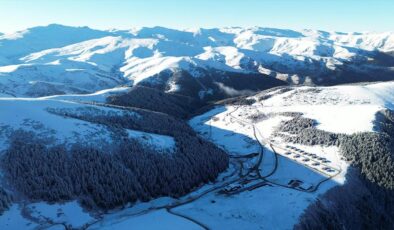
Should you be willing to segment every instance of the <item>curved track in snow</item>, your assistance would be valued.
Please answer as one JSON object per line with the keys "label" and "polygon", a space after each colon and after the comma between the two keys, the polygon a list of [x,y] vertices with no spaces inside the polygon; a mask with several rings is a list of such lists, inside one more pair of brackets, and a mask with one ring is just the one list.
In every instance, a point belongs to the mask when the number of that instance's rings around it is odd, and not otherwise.
{"label": "curved track in snow", "polygon": [[[312,193],[317,191],[320,186],[325,182],[330,180],[341,173],[341,169],[337,170],[337,173],[326,178],[320,181],[312,187],[308,189],[301,189],[299,188],[281,184],[268,180],[267,178],[274,175],[279,165],[278,157],[278,153],[275,151],[274,147],[275,145],[268,140],[264,138],[261,134],[260,130],[252,123],[239,118],[232,114],[242,107],[242,104],[238,104],[234,110],[227,114],[232,118],[244,124],[251,126],[253,130],[253,135],[259,145],[260,149],[261,149],[258,162],[253,168],[256,172],[259,178],[260,179],[270,184],[286,188],[293,189],[299,191]],[[264,152],[263,150],[265,145],[269,145],[272,150],[274,154],[275,161],[273,170],[265,176],[261,176],[260,173],[259,167],[264,156]],[[257,133],[259,134],[261,138],[258,138]]]}
{"label": "curved track in snow", "polygon": [[[171,214],[185,219],[194,223],[203,229],[210,229],[208,226],[192,217],[172,210],[174,209],[193,202],[210,193],[218,191],[234,183],[240,182],[255,173],[258,176],[248,181],[260,181],[250,186],[243,188],[233,194],[239,193],[245,191],[250,191],[262,186],[271,185],[304,192],[312,193],[318,190],[319,186],[325,182],[328,181],[340,173],[334,175],[326,178],[318,183],[310,189],[301,189],[299,188],[281,184],[271,181],[268,178],[275,174],[279,166],[278,154],[275,150],[275,145],[261,135],[261,131],[252,123],[234,116],[233,113],[242,107],[242,105],[238,104],[235,109],[228,114],[231,118],[236,120],[236,121],[249,126],[253,129],[253,135],[261,150],[256,154],[251,154],[244,156],[230,156],[231,159],[237,159],[237,162],[232,162],[233,166],[238,162],[240,165],[229,175],[223,178],[220,184],[193,196],[190,196],[186,199],[170,204],[155,207],[151,207],[134,213],[120,215],[119,218],[132,217],[146,214],[150,212],[164,209]],[[264,158],[264,150],[266,145],[269,145],[274,155],[274,160],[273,164],[274,166],[270,172],[266,175],[261,175],[260,168],[262,162]],[[256,163],[246,169],[246,173],[243,175],[244,165],[245,161],[239,160],[242,159],[250,160],[250,159],[257,158]],[[83,230],[89,229],[92,225],[96,224],[103,220],[103,217],[95,221],[87,224],[80,229]],[[59,225],[59,223],[50,223],[40,225],[40,229],[46,229],[54,226],[55,225]],[[69,227],[61,223],[66,229]],[[235,178],[232,177],[237,174],[239,175]],[[228,181],[224,180],[228,178],[230,179]]]}

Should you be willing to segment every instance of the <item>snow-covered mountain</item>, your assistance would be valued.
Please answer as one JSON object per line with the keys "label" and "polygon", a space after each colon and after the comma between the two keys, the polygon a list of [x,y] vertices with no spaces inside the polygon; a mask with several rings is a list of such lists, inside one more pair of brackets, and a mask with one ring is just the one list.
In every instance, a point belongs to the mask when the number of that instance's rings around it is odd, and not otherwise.
{"label": "snow-covered mountain", "polygon": [[208,99],[230,94],[235,95],[246,91],[264,89],[288,83],[295,84],[337,84],[337,83],[393,79],[394,53],[394,33],[342,33],[306,30],[298,31],[258,27],[246,28],[196,29],[177,30],[160,27],[102,31],[91,29],[87,27],[71,27],[59,25],[50,25],[43,27],[36,27],[12,34],[0,35],[0,95],[30,97],[70,93],[88,93],[125,84],[139,84],[152,86],[167,91]]}
{"label": "snow-covered mountain", "polygon": [[[392,123],[384,123],[384,119],[378,116],[380,112],[394,109],[394,81],[377,83],[367,83],[326,87],[292,86],[279,87],[248,96],[225,100],[189,120],[189,125],[204,139],[225,150],[230,159],[230,165],[213,182],[199,187],[182,197],[163,197],[139,202],[98,215],[95,210],[87,210],[84,202],[77,203],[74,196],[58,202],[45,203],[42,198],[33,200],[17,196],[0,215],[0,227],[12,229],[73,228],[96,229],[127,229],[131,226],[136,229],[157,229],[163,226],[167,229],[201,229],[199,225],[214,229],[256,229],[263,228],[292,229],[295,225],[306,224],[313,227],[342,222],[348,230],[352,226],[358,229],[382,221],[382,229],[393,225],[392,216],[384,208],[392,211],[393,190],[385,190],[379,186],[394,186],[393,174],[390,170],[394,157],[385,151],[380,152],[381,139],[394,143],[393,135],[389,136],[383,132],[393,132],[394,112],[390,118]],[[107,104],[109,98],[123,95],[119,103],[132,101],[144,88],[119,87],[90,94],[53,96],[37,98],[0,98],[0,154],[9,155],[6,149],[10,147],[12,133],[22,130],[33,133],[35,138],[46,140],[48,146],[62,144],[69,146],[78,143],[95,146],[105,150],[121,137],[139,142],[159,155],[173,152],[191,130],[183,130],[181,135],[170,135],[185,126],[161,112],[135,108],[135,104],[128,108]],[[145,99],[142,103],[148,104],[150,98],[164,97],[162,92],[149,89],[140,97]],[[358,150],[355,158],[344,147],[349,140],[353,141],[350,146],[367,146]],[[20,164],[12,163],[17,167],[28,167],[27,161],[35,154],[25,154]],[[368,211],[358,212],[360,205],[370,206]],[[45,188],[59,187],[63,184],[48,184]],[[320,218],[330,218],[330,223],[323,223]],[[92,170],[84,173],[96,175],[98,171]],[[104,177],[114,169],[107,167]],[[105,181],[99,184],[112,185],[112,181]],[[9,191],[15,191],[6,184],[2,184]],[[59,166],[54,166],[49,169],[57,172]],[[54,164],[65,159],[52,159]],[[363,220],[369,212],[375,214]],[[362,144],[355,142],[360,135]],[[148,164],[143,166],[155,172]],[[110,191],[119,191],[122,185]],[[166,126],[173,128],[169,134]],[[355,164],[364,159],[363,165]],[[52,180],[61,177],[60,172]],[[162,94],[152,97],[157,91]],[[197,141],[188,146],[198,145]],[[198,147],[198,156],[202,152]],[[254,153],[260,153],[261,159]],[[165,104],[157,99],[158,104]],[[41,187],[33,187],[40,191]],[[352,221],[348,221],[350,214]],[[159,172],[165,174],[166,170]]]}
{"label": "snow-covered mountain", "polygon": [[10,34],[3,34],[1,38],[1,45],[0,56],[8,58],[18,63],[18,58],[29,54],[35,52],[53,48],[57,48],[84,41],[111,35],[109,32],[96,30],[85,27],[71,27],[54,24],[46,26],[41,26],[28,29]]}
{"label": "snow-covered mountain", "polygon": [[[330,87],[284,87],[262,92],[240,100],[230,100],[226,103],[217,106],[211,110],[190,120],[191,126],[201,135],[223,148],[234,156],[244,156],[259,151],[259,145],[263,145],[264,153],[259,167],[262,180],[273,186],[265,185],[257,190],[254,183],[235,184],[229,188],[240,191],[229,198],[211,195],[177,209],[185,215],[194,217],[207,223],[212,229],[257,229],[261,228],[288,229],[316,229],[322,228],[333,229],[340,225],[346,229],[369,228],[380,223],[382,229],[390,229],[394,224],[392,218],[393,206],[388,204],[392,200],[394,181],[393,163],[394,159],[394,82],[384,82],[371,84],[345,85]],[[391,110],[391,117],[383,118],[381,111]],[[357,211],[361,205],[370,209]],[[389,148],[380,148],[383,144]],[[217,200],[213,204],[208,200]],[[376,216],[370,218],[366,218],[372,214]],[[297,180],[296,188],[292,185]],[[390,187],[386,191],[383,187]]]}

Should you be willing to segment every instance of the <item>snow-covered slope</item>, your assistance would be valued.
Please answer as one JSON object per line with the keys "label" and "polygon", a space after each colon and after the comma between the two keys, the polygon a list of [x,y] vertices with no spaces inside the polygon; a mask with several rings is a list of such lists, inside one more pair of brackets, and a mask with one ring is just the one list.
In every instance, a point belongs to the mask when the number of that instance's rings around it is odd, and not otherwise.
{"label": "snow-covered slope", "polygon": [[388,82],[386,83],[381,83],[361,85],[347,85],[323,88],[315,87],[299,87],[287,92],[270,98],[261,102],[267,107],[267,112],[302,112],[304,116],[318,121],[317,128],[327,131],[337,133],[345,133],[350,134],[358,132],[366,132],[373,131],[373,122],[377,111],[387,108],[394,109],[394,82]]}
{"label": "snow-covered slope", "polygon": [[[312,146],[287,142],[274,132],[281,122],[289,120],[294,113],[303,113],[302,117],[312,118],[317,122],[316,129],[337,133],[376,132],[372,125],[377,111],[387,108],[394,109],[394,82],[337,86],[331,87],[284,87],[263,92],[247,98],[251,103],[238,103],[219,106],[203,114],[192,118],[189,123],[200,135],[228,151],[234,158],[229,168],[215,183],[204,186],[180,199],[164,198],[157,199],[105,215],[93,222],[85,213],[80,214],[90,229],[126,229],[131,225],[136,229],[158,229],[157,223],[162,223],[162,229],[199,229],[203,226],[212,229],[292,229],[306,209],[333,188],[344,187],[348,182],[349,162],[345,161],[342,154],[337,146],[316,145]],[[249,154],[262,151],[256,139],[262,143],[264,150],[264,156],[259,167],[260,173],[264,176],[266,183],[259,186],[249,186],[250,181],[246,180],[239,184],[230,184],[227,188],[230,194],[222,194],[223,190],[213,190],[228,178],[233,181],[239,164],[246,168],[253,166],[255,162],[246,160]],[[55,209],[58,205],[53,207],[48,205],[39,204],[37,209]],[[16,207],[4,213],[10,217]],[[329,168],[335,172],[324,171],[324,167]],[[49,213],[40,215],[53,218]],[[70,214],[66,213],[62,218],[69,218]],[[31,215],[38,215],[34,209]],[[290,150],[289,146],[299,150]],[[77,206],[76,213],[81,212]],[[285,152],[292,152],[288,156]],[[313,153],[315,157],[308,156]]]}
{"label": "snow-covered slope", "polygon": [[[63,228],[63,224],[90,229],[99,229],[103,228],[124,229],[131,225],[136,229],[158,229],[156,222],[164,223],[164,228],[177,229],[187,228],[200,229],[196,222],[213,229],[250,229],[267,228],[290,229],[299,221],[299,217],[309,205],[331,188],[346,184],[346,175],[349,165],[342,157],[338,147],[334,146],[290,144],[275,133],[275,129],[284,121],[291,119],[291,113],[302,113],[304,117],[314,119],[317,123],[316,129],[337,133],[349,134],[375,131],[373,124],[376,112],[385,108],[394,109],[394,81],[380,83],[324,87],[285,87],[247,97],[253,103],[220,106],[190,120],[189,124],[203,137],[225,149],[234,157],[229,169],[220,176],[215,183],[208,184],[179,199],[161,198],[99,216],[87,213],[75,202],[48,204],[43,202],[28,204],[13,204],[0,218],[0,226],[12,229],[33,229],[38,227]],[[74,118],[69,114],[107,114],[144,118],[136,112],[103,106],[93,103],[104,103],[108,96],[127,92],[128,88],[124,86],[104,90],[89,94],[79,94],[59,95],[36,98],[26,98],[0,97],[0,152],[8,147],[10,134],[19,129],[32,132],[36,137],[45,139],[54,144],[67,144],[80,143],[104,148],[116,140],[113,130],[98,122]],[[14,68],[34,68],[52,62],[66,49],[68,53],[62,61],[88,66],[96,66],[99,71],[107,71],[112,68],[104,64],[113,62],[113,58],[106,59],[107,50],[124,50],[120,52],[114,52],[112,57],[125,56],[135,40],[112,36],[83,42],[85,51],[77,50],[75,44],[62,48],[34,54],[25,57],[26,64],[2,67],[5,74],[15,72]],[[221,187],[223,182],[230,183],[229,189],[237,188],[238,184],[231,185],[237,175],[250,167],[254,162],[243,161],[239,170],[240,157],[261,151],[257,139],[263,143],[265,150],[259,169],[262,175],[270,175],[266,178],[271,184],[266,184],[228,196],[218,193],[219,189],[206,192],[216,186]],[[160,152],[171,152],[176,146],[174,137],[128,129],[126,136]],[[299,158],[294,155],[288,156],[283,149],[288,145],[313,154],[320,158],[324,158],[332,172],[324,172],[323,166],[313,168],[312,161],[301,162],[306,155]],[[214,48],[215,52],[223,52],[230,56],[243,56],[233,47]],[[204,53],[194,59],[203,61],[211,56],[205,54],[212,48],[206,48]],[[102,53],[86,44],[101,43]],[[271,174],[272,170],[275,166],[275,151],[279,152],[277,169]],[[226,66],[233,60],[224,58],[222,64]],[[291,184],[296,180],[301,180],[300,185]],[[151,41],[144,38],[148,47]],[[172,213],[179,213],[183,216],[176,216]],[[192,221],[181,217],[190,217]],[[180,57],[186,60],[191,59],[187,57]]]}
{"label": "snow-covered slope", "polygon": [[[394,109],[394,82],[338,86],[332,87],[298,87],[277,89],[270,92],[264,92],[248,98],[252,102],[241,105],[237,103],[220,106],[190,120],[191,126],[204,137],[210,140],[236,156],[243,156],[258,151],[258,146],[254,140],[258,139],[266,148],[260,169],[262,175],[270,175],[266,180],[271,182],[274,186],[266,186],[232,196],[223,198],[217,195],[208,196],[190,204],[180,207],[177,211],[203,222],[214,229],[237,229],[241,228],[250,229],[268,228],[291,229],[298,223],[299,217],[309,205],[328,190],[333,187],[346,185],[349,162],[345,161],[342,154],[337,146],[329,146],[318,144],[312,146],[300,144],[290,143],[275,131],[283,121],[291,120],[295,113],[301,113],[303,117],[310,118],[316,121],[317,129],[338,134],[352,134],[362,132],[376,132],[373,125],[377,111],[385,109]],[[299,180],[302,186],[317,185],[320,176],[327,179],[313,193],[281,187],[281,185],[290,185],[291,180]],[[326,168],[318,168],[322,164],[334,171],[327,174]],[[272,149],[278,153],[278,158],[276,163]],[[324,159],[317,162],[313,159]],[[268,174],[275,168],[274,173]]]}
{"label": "snow-covered slope", "polygon": [[[50,25],[45,27],[36,27],[12,34],[0,35],[0,85],[2,94],[20,96],[33,96],[73,93],[91,92],[124,84],[149,84],[172,92],[183,89],[190,90],[188,85],[195,85],[197,92],[195,96],[216,93],[221,88],[215,88],[213,83],[218,82],[234,88],[232,84],[222,82],[224,74],[215,77],[217,72],[236,73],[247,83],[249,74],[258,74],[266,80],[268,75],[290,83],[300,84],[304,83],[331,84],[372,80],[392,80],[392,68],[394,59],[391,55],[394,50],[394,33],[344,33],[304,30],[298,31],[258,27],[244,28],[201,29],[177,30],[160,27],[138,28],[127,31],[112,30],[108,31],[99,31],[84,27],[77,28],[58,25]],[[184,76],[175,76],[178,71],[185,71],[197,81]],[[259,85],[259,90],[270,83],[264,82]],[[244,86],[235,90],[247,90],[249,86]]]}
{"label": "snow-covered slope", "polygon": [[31,28],[11,34],[0,35],[0,56],[12,59],[12,60],[17,62],[19,57],[38,51],[46,50],[47,49],[61,47],[91,39],[103,37],[108,35],[111,33],[104,31],[94,30],[87,27],[71,27],[55,24]]}
{"label": "snow-covered slope", "polygon": [[[122,91],[121,90],[104,91],[89,95],[73,95],[54,97],[30,99],[28,98],[0,98],[0,107],[2,108],[0,112],[0,152],[8,148],[12,134],[20,130],[33,133],[37,138],[48,141],[52,145],[66,144],[66,146],[70,146],[74,144],[80,144],[99,147],[104,149],[112,144],[116,139],[112,130],[103,124],[86,121],[82,119],[67,118],[64,113],[92,115],[96,116],[100,114],[106,115],[132,116],[139,120],[141,116],[136,112],[128,112],[123,110],[84,104],[87,102],[103,102],[107,96]],[[128,138],[133,139],[149,147],[157,150],[172,151],[175,145],[175,143],[172,137],[133,130],[127,130]]]}
{"label": "snow-covered slope", "polygon": [[[108,97],[127,92],[130,87],[120,87],[100,91],[90,94],[61,95],[35,98],[28,98],[0,97],[0,156],[3,160],[10,153],[9,149],[16,139],[25,143],[30,142],[34,145],[40,145],[50,148],[59,145],[70,153],[70,157],[77,153],[72,149],[80,147],[96,149],[106,156],[110,155],[118,160],[120,152],[114,153],[121,147],[119,143],[134,143],[139,144],[127,148],[135,151],[136,162],[143,167],[151,167],[159,171],[161,178],[165,170],[157,169],[155,165],[160,160],[148,161],[157,155],[161,159],[174,159],[176,155],[183,155],[178,152],[185,137],[189,135],[195,138],[195,143],[186,143],[200,151],[202,140],[197,138],[185,121],[177,119],[165,114],[135,107],[124,107],[105,104]],[[12,186],[6,186],[5,169],[1,167],[0,178],[0,229],[33,229],[38,228],[59,229],[63,226],[69,226],[75,228],[85,228],[101,219],[100,209],[83,210],[80,204],[74,196],[69,199],[64,203],[64,197],[54,202],[46,203],[39,199],[15,196],[11,204],[6,203],[3,199],[6,194],[17,194]],[[35,186],[42,191],[56,187],[53,182],[43,186]],[[109,175],[108,168],[104,167],[104,177],[109,178],[111,184],[116,178]],[[91,175],[95,177],[100,170],[92,169],[84,175]],[[172,217],[176,221],[183,221],[182,226],[192,225],[182,218]],[[57,158],[59,164],[64,165],[68,162]],[[183,134],[176,136],[175,132],[169,132],[170,128]],[[126,166],[118,164],[115,169],[125,169]],[[56,172],[44,175],[57,177]],[[33,179],[34,181],[41,180],[41,175]],[[176,161],[173,165],[180,166],[180,161]],[[146,150],[149,157],[145,156],[142,149]],[[188,167],[190,167],[190,159],[186,158]],[[217,149],[214,145],[207,143],[208,146]],[[88,182],[84,181],[87,186],[94,186]],[[167,171],[174,171],[173,167],[169,167]],[[207,154],[214,154],[209,148]],[[207,161],[208,157],[204,156],[202,161]],[[38,160],[52,164],[48,160]],[[156,180],[152,180],[153,185],[157,185]],[[118,187],[116,187],[110,191],[118,191]],[[132,192],[128,189],[124,191],[128,194]],[[132,154],[128,153],[127,158],[131,158]],[[100,163],[106,164],[104,158]],[[202,155],[197,150],[195,154]],[[27,181],[25,177],[18,177],[22,179]],[[127,207],[133,204],[127,202]],[[218,149],[225,157],[225,153]],[[26,161],[25,154],[22,161]],[[99,180],[99,183],[108,184]],[[208,175],[206,172],[200,175]],[[147,174],[152,175],[150,170]],[[135,150],[139,146],[140,150]],[[122,182],[121,186],[126,185]],[[21,170],[27,172],[30,170]]]}

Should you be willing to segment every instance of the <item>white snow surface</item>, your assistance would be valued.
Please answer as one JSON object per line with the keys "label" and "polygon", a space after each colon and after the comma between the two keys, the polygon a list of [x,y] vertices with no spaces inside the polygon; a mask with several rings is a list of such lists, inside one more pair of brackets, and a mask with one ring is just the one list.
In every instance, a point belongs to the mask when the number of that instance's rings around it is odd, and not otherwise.
{"label": "white snow surface", "polygon": [[10,209],[4,212],[0,217],[0,225],[1,229],[19,230],[28,229],[33,229],[39,226],[35,223],[29,220],[22,216],[21,212],[21,208],[18,204],[13,204],[10,208]]}
{"label": "white snow surface", "polygon": [[[329,87],[293,87],[290,91],[284,92],[278,90],[268,93],[271,97],[250,105],[244,105],[239,108],[235,105],[219,106],[190,120],[190,125],[202,136],[210,140],[233,155],[243,155],[259,151],[252,128],[248,121],[251,115],[264,114],[264,118],[253,123],[258,130],[257,137],[261,142],[269,140],[274,144],[274,149],[279,153],[278,160],[278,170],[267,179],[276,183],[285,185],[291,180],[300,179],[304,188],[314,185],[327,178],[328,175],[319,170],[315,170],[291,156],[286,156],[279,146],[289,145],[324,158],[328,161],[327,166],[337,170],[328,181],[324,183],[313,193],[309,193],[277,186],[265,186],[252,190],[229,196],[225,196],[215,192],[209,193],[194,201],[171,210],[191,218],[213,229],[292,229],[305,209],[329,189],[346,183],[346,174],[349,164],[343,160],[338,147],[313,146],[285,143],[282,139],[275,136],[274,130],[281,122],[292,118],[278,112],[300,112],[318,122],[317,128],[338,133],[348,133],[374,131],[372,125],[375,113],[383,108],[392,108],[394,82],[364,84]],[[200,227],[194,223],[170,214],[163,209],[163,205],[181,201],[200,193],[216,184],[206,185],[182,198],[178,201],[170,198],[162,198],[145,203],[139,203],[132,207],[107,215],[101,220],[88,229],[127,229],[131,226],[136,229],[196,229]],[[268,174],[274,166],[274,154],[269,145],[265,145],[266,150],[260,168],[262,176]],[[218,178],[223,178],[234,170],[231,165],[229,169]],[[262,95],[251,97],[257,99]],[[142,210],[153,210],[146,212]]]}
{"label": "white snow surface", "polygon": [[[160,27],[133,29],[129,31],[101,31],[83,27],[70,27],[58,25],[50,25],[45,27],[37,27],[11,34],[0,34],[0,152],[8,147],[8,133],[19,128],[36,133],[40,137],[50,138],[55,144],[80,142],[88,139],[91,144],[111,143],[111,133],[105,126],[76,119],[67,118],[47,112],[48,108],[67,109],[75,111],[91,109],[103,112],[123,113],[117,109],[84,104],[90,102],[104,103],[108,96],[127,91],[129,87],[120,85],[130,85],[145,81],[154,80],[154,76],[166,70],[175,71],[179,69],[189,70],[193,77],[200,77],[195,68],[214,69],[237,72],[260,71],[278,78],[300,80],[295,74],[270,70],[270,66],[280,62],[289,69],[303,68],[311,60],[321,62],[330,69],[356,58],[365,58],[365,51],[394,52],[394,33],[346,33],[305,30],[296,31],[261,27],[177,30]],[[255,124],[259,131],[258,138],[286,145],[281,140],[273,138],[274,129],[283,121],[291,118],[284,115],[270,116],[282,112],[301,112],[304,116],[317,121],[317,128],[330,132],[347,134],[375,131],[373,124],[376,112],[385,108],[394,109],[394,82],[324,87],[295,87],[284,93],[272,92],[272,97],[235,111],[237,106],[221,106],[190,120],[190,125],[202,136],[210,140],[233,155],[243,155],[259,151],[251,126],[228,116],[232,111],[234,116],[247,120],[248,116],[260,113],[268,116]],[[328,159],[331,167],[341,169],[340,173],[324,184],[313,194],[276,187],[264,186],[254,190],[227,197],[211,193],[189,204],[178,207],[175,211],[191,216],[214,229],[291,229],[302,213],[317,197],[333,187],[346,183],[346,172],[348,164],[342,160],[338,149],[334,147],[291,145]],[[136,229],[199,229],[198,225],[177,216],[172,215],[162,209],[138,216],[123,218],[122,212],[105,215],[103,221],[93,225],[92,229],[127,229],[131,226]],[[49,218],[56,221],[65,221],[77,227],[92,221],[93,217],[83,211],[75,201],[64,204],[53,204],[37,203],[29,206],[33,216],[39,218]],[[293,158],[279,156],[280,167],[270,179],[278,183],[286,184],[291,179],[304,178],[305,186],[314,184],[327,176],[303,165]],[[0,229],[33,229],[38,226],[21,213],[22,205],[15,204],[0,217]],[[131,130],[127,130],[130,137],[158,150],[171,151],[176,147],[172,137]],[[272,167],[273,153],[266,145],[268,150],[261,167],[263,174],[268,173]],[[141,204],[129,209],[153,205],[154,201],[147,204]],[[179,91],[179,86],[174,84],[169,91]],[[174,202],[171,198],[162,202]],[[50,229],[62,227],[57,224]],[[42,94],[55,96],[40,97]]]}
{"label": "white snow surface", "polygon": [[28,205],[27,209],[31,216],[34,218],[40,219],[42,221],[49,219],[56,223],[68,223],[75,228],[82,227],[86,223],[94,221],[95,219],[82,209],[76,201],[66,203],[62,204],[50,204],[42,202],[40,203],[33,203]]}
{"label": "white snow surface", "polygon": [[[110,144],[114,141],[111,136],[111,132],[106,126],[77,119],[68,118],[47,111],[55,109],[67,110],[76,114],[85,113],[90,113],[94,114],[101,113],[108,113],[120,115],[127,113],[140,119],[140,115],[135,112],[127,112],[123,110],[100,106],[84,104],[78,102],[104,102],[106,96],[116,93],[122,92],[125,88],[106,90],[89,95],[79,95],[57,96],[38,98],[0,98],[0,151],[6,149],[8,145],[9,134],[16,130],[21,129],[35,133],[37,137],[52,141],[52,144],[65,144],[70,145],[75,143],[97,145],[103,147]],[[130,139],[134,139],[141,143],[158,151],[168,152],[172,152],[176,146],[173,137],[138,131],[139,130],[127,130]]]}
{"label": "white snow surface", "polygon": [[[337,147],[309,146],[286,143],[280,138],[274,136],[273,131],[281,122],[292,118],[278,113],[283,112],[301,112],[306,117],[316,120],[318,124],[317,128],[336,133],[372,132],[376,112],[386,108],[393,108],[392,101],[394,101],[394,82],[386,82],[384,83],[377,83],[328,87],[294,87],[289,91],[281,93],[278,89],[270,93],[271,97],[250,105],[241,106],[233,105],[221,106],[190,120],[190,124],[198,133],[234,155],[242,155],[258,151],[251,125],[244,122],[239,122],[238,118],[253,123],[258,130],[258,138],[263,141],[270,140],[274,145],[277,152],[284,153],[277,147],[289,145],[303,150],[308,153],[313,153],[328,160],[327,166],[338,171],[330,180],[322,184],[315,193],[308,193],[276,187],[265,186],[254,190],[227,197],[211,194],[191,203],[174,209],[186,215],[191,216],[214,229],[292,229],[305,209],[320,195],[325,193],[329,188],[346,184],[346,173],[349,166],[343,159]],[[270,177],[271,181],[284,184],[292,179],[301,179],[305,186],[314,184],[327,176],[320,172],[290,156],[280,155],[277,172]],[[266,151],[261,168],[263,175],[268,173],[273,166],[273,158],[272,151]],[[266,115],[262,120],[253,121],[247,117],[258,114]],[[253,99],[258,99],[261,95],[256,95]],[[267,144],[266,149],[271,149]]]}
{"label": "white snow surface", "polygon": [[343,133],[350,134],[358,132],[364,132],[373,131],[373,122],[377,111],[387,108],[393,109],[394,95],[394,82],[353,85],[348,85],[328,87],[299,87],[295,88],[291,91],[271,97],[263,102],[265,111],[270,112],[301,112],[306,117],[314,119],[318,122],[317,128],[336,133]]}
{"label": "white snow surface", "polygon": [[125,83],[136,84],[142,81],[155,81],[154,76],[166,70],[183,69],[198,77],[199,73],[195,68],[224,70],[222,71],[244,72],[257,71],[274,74],[277,78],[299,83],[308,82],[307,78],[290,77],[295,71],[303,72],[313,70],[309,64],[313,61],[318,62],[332,70],[346,61],[371,58],[371,51],[394,52],[394,32],[376,33],[345,33],[308,30],[289,30],[257,27],[243,28],[226,28],[177,30],[160,27],[138,28],[127,31],[112,30],[108,31],[95,30],[85,27],[70,27],[59,25],[50,25],[46,27],[35,27],[12,34],[0,35],[0,84],[8,95],[33,97],[40,93],[54,94],[77,93],[89,93],[117,86]]}
{"label": "white snow surface", "polygon": [[[49,204],[44,202],[36,203],[32,203],[27,205],[17,204],[13,204],[10,209],[4,212],[0,217],[0,229],[19,230],[24,230],[42,228],[46,226],[50,229],[64,229],[62,223],[66,223],[74,228],[81,228],[84,224],[94,222],[95,218],[88,213],[84,211],[76,201],[59,204]],[[38,225],[38,223],[42,223],[43,225]],[[52,224],[48,224],[49,220]]]}
{"label": "white snow surface", "polygon": [[[332,132],[349,134],[357,132],[373,131],[373,122],[376,111],[386,108],[393,108],[394,92],[394,82],[348,85],[329,87],[292,87],[290,91],[284,92],[277,90],[270,92],[270,98],[237,109],[237,106],[220,106],[190,120],[190,125],[202,136],[210,140],[233,155],[243,155],[259,151],[259,147],[256,143],[251,125],[236,119],[247,120],[250,115],[265,114],[265,118],[254,123],[259,132],[257,136],[261,140],[271,140],[283,146],[287,144],[280,139],[273,137],[275,128],[282,122],[291,118],[285,115],[271,115],[280,112],[300,112],[318,122],[317,128]],[[213,229],[253,229],[264,228],[291,229],[306,208],[329,189],[346,183],[346,172],[349,164],[341,159],[341,155],[337,147],[291,145],[329,160],[329,166],[341,171],[325,183],[314,193],[310,193],[273,186],[265,186],[231,196],[225,196],[215,193],[210,193],[191,203],[177,207],[173,211],[189,216]],[[84,104],[82,102],[104,102],[107,96],[126,91],[129,87],[121,87],[85,95],[67,95],[38,98],[0,98],[0,125],[3,131],[9,128],[21,128],[33,131],[37,130],[52,136],[59,142],[77,140],[86,136],[102,141],[109,141],[108,131],[100,125],[47,113],[47,108],[62,108],[80,111],[87,108],[122,113],[116,109]],[[136,229],[200,229],[198,225],[183,218],[171,214],[162,209],[135,216],[127,214],[177,201],[169,198],[162,198],[146,203],[139,203],[132,207],[104,215],[102,220],[87,229],[127,229],[131,226]],[[87,213],[75,201],[63,204],[53,204],[39,203],[31,204],[26,207],[33,218],[44,219],[48,218],[56,222],[66,222],[76,227],[95,222],[96,218]],[[269,179],[277,183],[286,184],[291,180],[302,178],[305,187],[315,184],[328,176],[303,165],[294,158],[279,155],[279,169]],[[22,214],[22,205],[15,204],[0,217],[0,226],[10,229],[33,229],[38,226]],[[175,145],[173,138],[128,129],[129,136],[158,149],[171,150]],[[260,169],[263,176],[271,171],[274,157],[272,150],[266,145],[267,150]],[[189,195],[197,194],[214,185],[207,185]],[[51,229],[62,229],[60,225],[53,225]],[[7,142],[0,143],[4,148]],[[2,132],[3,137],[8,132]],[[252,97],[256,99],[262,95]],[[229,116],[230,112],[234,117]],[[79,135],[75,136],[76,131]]]}
{"label": "white snow surface", "polygon": [[202,229],[198,226],[180,217],[170,214],[164,210],[157,210],[149,213],[145,215],[141,215],[134,217],[130,218],[126,218],[123,220],[116,219],[108,220],[103,223],[99,223],[94,225],[89,228],[89,230],[126,230],[130,229],[141,230],[155,230],[159,229],[163,230],[184,229],[188,229],[193,230]]}

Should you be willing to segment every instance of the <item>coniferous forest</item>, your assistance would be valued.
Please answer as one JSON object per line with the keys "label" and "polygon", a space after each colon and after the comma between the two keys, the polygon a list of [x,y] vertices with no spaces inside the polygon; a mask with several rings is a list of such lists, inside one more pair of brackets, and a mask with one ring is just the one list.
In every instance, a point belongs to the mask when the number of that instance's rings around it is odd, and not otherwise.
{"label": "coniferous forest", "polygon": [[[88,209],[98,208],[106,210],[131,204],[137,201],[146,201],[163,196],[178,197],[184,195],[206,183],[214,181],[218,174],[227,168],[229,162],[228,155],[222,150],[213,144],[197,136],[186,122],[166,114],[142,109],[122,107],[124,113],[116,113],[112,111],[104,112],[94,107],[82,107],[75,110],[49,108],[48,112],[65,117],[82,120],[102,125],[112,132],[114,142],[106,148],[101,148],[80,143],[70,145],[50,145],[44,140],[40,139],[30,132],[19,130],[14,131],[12,135],[9,148],[2,157],[1,165],[5,175],[11,187],[31,200],[40,201],[56,202],[77,199]],[[128,137],[127,128],[157,134],[171,136],[175,141],[175,150],[159,151]],[[8,194],[0,190],[1,211],[7,208],[11,200]]]}
{"label": "coniferous forest", "polygon": [[340,134],[333,134],[325,131],[319,130],[314,127],[315,123],[313,120],[301,117],[300,113],[295,115],[293,119],[282,123],[277,131],[285,131],[294,135],[282,135],[287,141],[309,145],[335,145],[339,147],[344,157],[351,163],[352,167],[348,170],[346,183],[342,186],[337,186],[330,190],[307,208],[295,228],[296,229],[389,229],[394,225],[393,218],[394,214],[394,112],[390,110],[384,110],[377,113],[376,117],[375,128],[378,132],[372,132],[358,133],[350,135]]}

